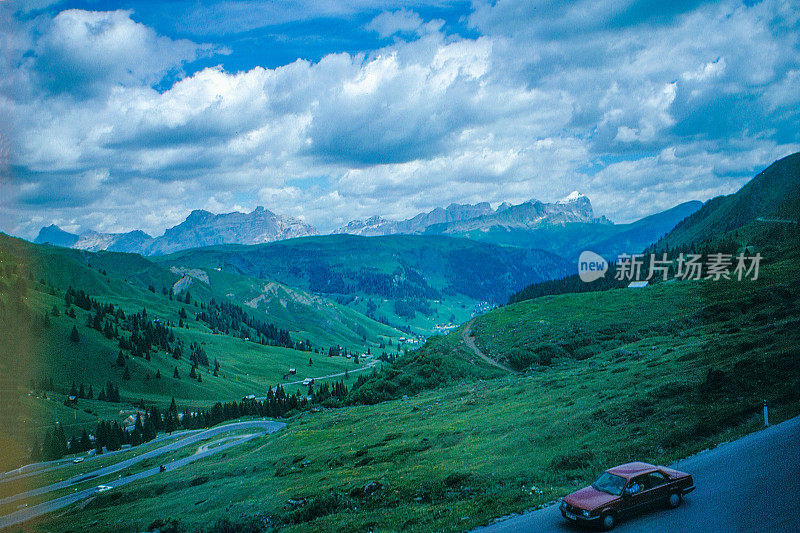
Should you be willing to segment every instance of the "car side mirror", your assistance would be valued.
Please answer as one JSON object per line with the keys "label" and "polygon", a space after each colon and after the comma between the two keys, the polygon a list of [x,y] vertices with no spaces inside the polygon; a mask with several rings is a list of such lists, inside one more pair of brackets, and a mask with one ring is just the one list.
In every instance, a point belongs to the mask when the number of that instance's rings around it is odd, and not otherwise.
{"label": "car side mirror", "polygon": [[622,497],[625,499],[630,498],[631,494],[628,488],[624,489],[622,493]]}

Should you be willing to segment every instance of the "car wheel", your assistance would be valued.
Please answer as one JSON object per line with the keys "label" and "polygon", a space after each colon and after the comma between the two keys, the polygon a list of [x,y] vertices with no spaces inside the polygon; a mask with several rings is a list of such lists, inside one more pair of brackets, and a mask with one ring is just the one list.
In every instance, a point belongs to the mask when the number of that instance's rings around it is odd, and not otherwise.
{"label": "car wheel", "polygon": [[682,495],[678,492],[672,492],[668,498],[667,504],[670,509],[674,509],[680,506],[682,499]]}
{"label": "car wheel", "polygon": [[613,529],[616,524],[616,519],[614,513],[606,513],[601,516],[600,524],[601,523],[602,530],[607,531]]}

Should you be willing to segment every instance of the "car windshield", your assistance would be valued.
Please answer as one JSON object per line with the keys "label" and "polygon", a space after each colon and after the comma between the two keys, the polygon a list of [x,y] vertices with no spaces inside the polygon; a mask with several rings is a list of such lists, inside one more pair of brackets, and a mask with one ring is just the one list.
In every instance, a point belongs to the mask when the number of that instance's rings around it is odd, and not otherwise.
{"label": "car windshield", "polygon": [[594,489],[614,495],[620,495],[625,484],[626,480],[619,476],[604,472],[592,485]]}

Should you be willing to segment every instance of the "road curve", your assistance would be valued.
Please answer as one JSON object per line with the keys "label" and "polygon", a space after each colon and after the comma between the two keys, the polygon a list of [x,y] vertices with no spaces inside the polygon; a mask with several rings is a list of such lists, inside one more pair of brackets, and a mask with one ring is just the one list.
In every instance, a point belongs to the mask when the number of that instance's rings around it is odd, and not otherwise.
{"label": "road curve", "polygon": [[[621,522],[614,531],[626,533],[734,532],[748,532],[795,533],[800,531],[800,432],[800,416],[761,430],[734,441],[682,460],[671,466],[693,474],[697,489],[689,495],[678,509],[657,511]],[[557,506],[553,505],[544,509],[513,517],[473,531],[484,533],[504,533],[534,531],[578,532],[586,530],[569,523],[561,516]]]}
{"label": "road curve", "polygon": [[[29,464],[7,472],[0,474],[0,484],[60,469],[74,464],[75,456],[56,460]],[[182,430],[160,435],[146,444],[150,445],[168,439],[196,433],[203,430]],[[113,451],[109,451],[99,455],[82,456],[86,465],[94,460],[101,458],[105,458],[130,451],[131,448]],[[1,505],[4,500],[0,500]]]}
{"label": "road curve", "polygon": [[482,360],[491,365],[513,374],[517,373],[510,368],[489,357],[480,350],[474,342],[474,338],[470,335],[472,326],[474,319],[467,322],[462,332],[462,340],[471,351]]}
{"label": "road curve", "polygon": [[[256,429],[261,431],[246,435],[216,447],[199,451],[193,455],[164,464],[166,470],[170,471],[248,441],[253,438],[277,431],[285,427],[286,423],[264,420],[255,420],[217,426],[197,433],[185,439],[172,443],[121,462],[49,486],[19,494],[3,500],[4,503],[44,493],[78,483],[90,476],[94,478],[114,473],[148,458],[157,456],[223,433],[244,429]],[[98,493],[98,487],[93,487],[44,502],[0,517],[0,529],[16,525],[36,517],[56,510]],[[103,482],[104,485],[114,488],[160,473],[160,465],[128,476],[109,481]]]}

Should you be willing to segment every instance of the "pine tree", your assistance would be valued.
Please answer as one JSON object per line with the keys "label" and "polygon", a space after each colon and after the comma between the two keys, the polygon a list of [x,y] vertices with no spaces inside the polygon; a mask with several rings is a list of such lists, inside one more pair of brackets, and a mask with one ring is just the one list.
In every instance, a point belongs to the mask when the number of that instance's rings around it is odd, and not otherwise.
{"label": "pine tree", "polygon": [[90,384],[87,396],[88,399],[94,399],[94,394],[93,389],[91,384]]}
{"label": "pine tree", "polygon": [[173,377],[176,379],[180,379],[179,371],[177,365],[174,369],[174,372]]}
{"label": "pine tree", "polygon": [[70,334],[69,338],[73,343],[77,343],[80,341],[80,337],[77,329],[74,325]]}
{"label": "pine tree", "polygon": [[161,376],[160,369],[158,369],[155,376],[156,379],[161,379]]}
{"label": "pine tree", "polygon": [[126,364],[125,369],[122,378],[124,380],[129,380],[131,379],[131,375],[129,369],[129,368]]}

